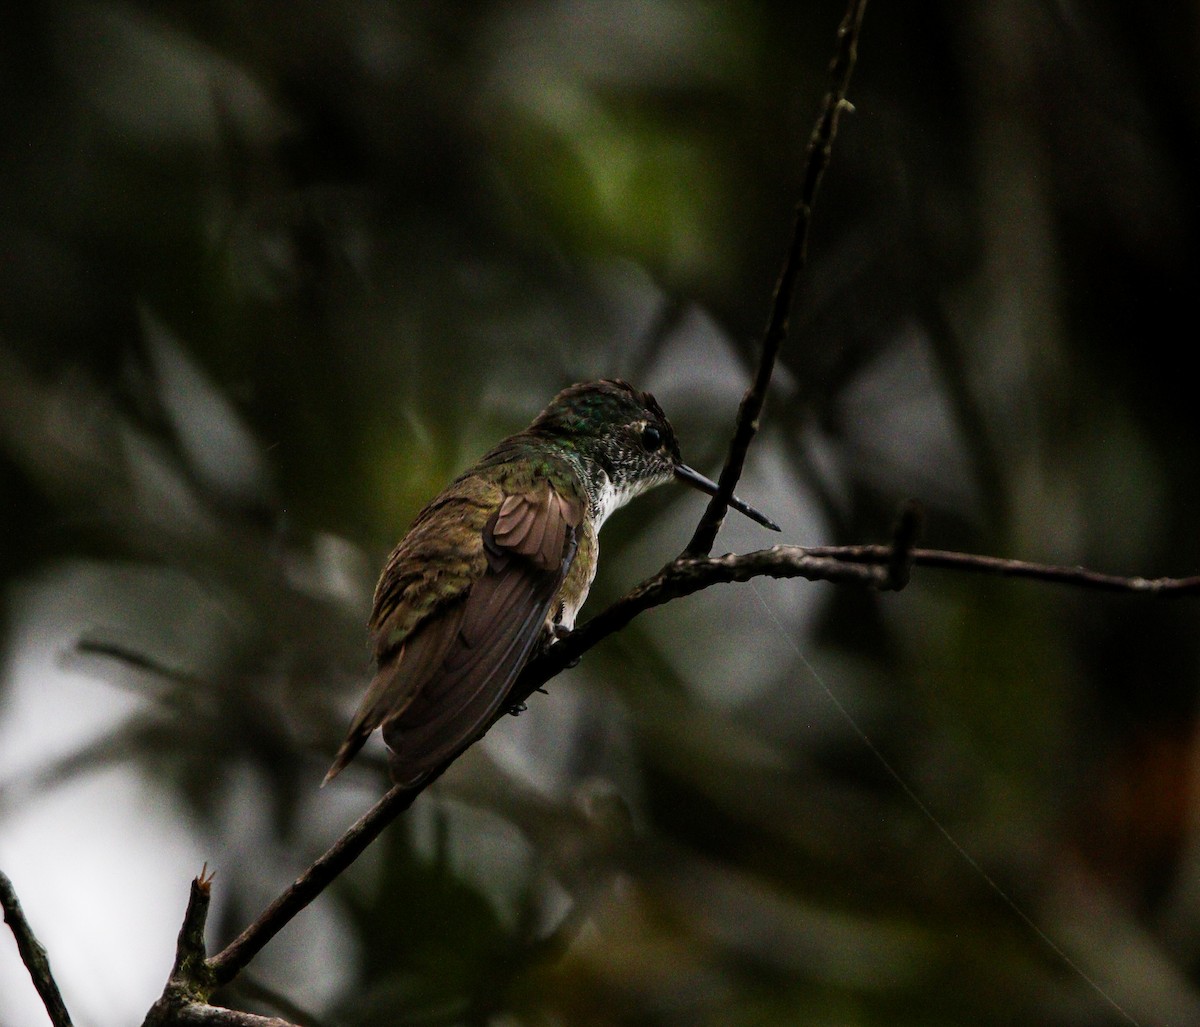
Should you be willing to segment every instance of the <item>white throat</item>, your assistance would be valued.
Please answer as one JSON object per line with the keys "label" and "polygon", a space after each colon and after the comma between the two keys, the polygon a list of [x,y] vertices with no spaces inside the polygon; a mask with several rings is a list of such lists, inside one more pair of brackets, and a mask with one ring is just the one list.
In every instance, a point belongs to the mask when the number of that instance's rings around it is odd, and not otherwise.
{"label": "white throat", "polygon": [[602,469],[599,474],[600,488],[592,496],[594,522],[597,533],[611,514],[616,510],[655,484],[652,479],[643,479],[629,482],[622,486],[616,485]]}

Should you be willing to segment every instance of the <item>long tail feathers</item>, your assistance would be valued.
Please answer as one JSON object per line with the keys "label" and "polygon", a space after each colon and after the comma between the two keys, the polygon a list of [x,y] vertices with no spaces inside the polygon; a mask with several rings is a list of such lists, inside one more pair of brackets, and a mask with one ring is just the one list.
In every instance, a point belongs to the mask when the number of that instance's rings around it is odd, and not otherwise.
{"label": "long tail feathers", "polygon": [[352,732],[342,744],[333,763],[326,774],[321,784],[322,788],[337,776],[350,762],[363,746],[371,734],[371,730]]}

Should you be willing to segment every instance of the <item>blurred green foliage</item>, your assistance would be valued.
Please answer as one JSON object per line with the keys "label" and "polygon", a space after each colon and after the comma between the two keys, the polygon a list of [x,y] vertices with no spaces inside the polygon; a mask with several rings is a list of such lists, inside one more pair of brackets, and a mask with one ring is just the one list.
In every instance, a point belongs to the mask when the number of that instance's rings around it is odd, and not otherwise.
{"label": "blurred green foliage", "polygon": [[[0,565],[10,623],[27,588],[77,595],[65,657],[141,703],[77,752],[12,768],[0,823],[103,767],[136,766],[164,809],[183,810],[220,866],[213,945],[227,941],[347,823],[354,804],[314,791],[367,674],[364,623],[377,567],[423,501],[571,380],[622,374],[659,394],[694,465],[715,468],[755,356],[841,9],[836,3],[582,2],[101,3],[48,0],[6,12],[0,37]],[[1200,1022],[1200,848],[1196,787],[1196,606],[928,572],[898,596],[788,582],[716,590],[639,619],[468,756],[335,887],[322,915],[341,945],[331,963],[298,947],[250,971],[321,1024],[1095,1024]],[[1199,260],[1197,19],[1194,5],[971,3],[875,4],[868,12],[852,99],[819,202],[807,276],[743,495],[783,522],[790,543],[879,541],[909,494],[929,508],[928,544],[1151,576],[1192,573],[1200,563],[1198,414],[1188,343]],[[608,526],[592,611],[678,552],[702,506],[668,490],[640,501]],[[748,549],[774,540],[732,523],[717,547]],[[362,800],[385,786],[380,759],[355,767]],[[271,1011],[265,993],[233,987],[226,1000]],[[0,729],[15,684],[0,678]]]}

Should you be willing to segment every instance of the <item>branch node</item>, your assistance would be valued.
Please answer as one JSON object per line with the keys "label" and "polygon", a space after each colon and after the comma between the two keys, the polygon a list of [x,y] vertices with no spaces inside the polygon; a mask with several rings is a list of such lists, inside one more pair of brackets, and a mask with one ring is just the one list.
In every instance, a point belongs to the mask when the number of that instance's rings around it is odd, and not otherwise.
{"label": "branch node", "polygon": [[884,590],[900,591],[908,584],[914,559],[914,550],[922,529],[924,520],[924,512],[922,507],[914,498],[903,503],[898,513],[886,566],[886,574],[880,586]]}

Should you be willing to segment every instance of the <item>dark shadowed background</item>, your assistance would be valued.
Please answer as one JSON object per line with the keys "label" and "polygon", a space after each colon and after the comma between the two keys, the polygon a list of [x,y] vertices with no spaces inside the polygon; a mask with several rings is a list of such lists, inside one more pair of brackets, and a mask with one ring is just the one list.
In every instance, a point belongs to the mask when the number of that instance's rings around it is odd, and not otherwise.
{"label": "dark shadowed background", "polygon": [[[619,375],[655,392],[677,427],[688,463],[715,473],[754,360],[842,7],[838,4],[679,2],[24,3],[0,15],[0,852],[80,1025],[137,1023],[165,981],[191,876],[216,868],[210,945],[224,944],[385,788],[379,746],[328,789],[316,790],[368,675],[365,622],[377,568],[422,502],[572,380]],[[219,998],[316,1025],[1124,1024],[1200,1024],[1200,629],[1198,602],[1128,598],[925,571],[900,595],[794,582],[721,587],[639,618],[471,752]],[[868,9],[856,80],[818,208],[804,289],[741,493],[801,544],[884,541],[901,499],[924,502],[929,545],[1155,576],[1200,570],[1195,324],[1200,228],[1200,12],[1195,5],[1017,0],[888,4]],[[607,527],[592,612],[679,552],[704,504],[696,494],[666,487],[625,509]],[[0,938],[0,1025],[45,1022],[8,932]],[[740,517],[718,539],[717,552],[777,541]]]}

